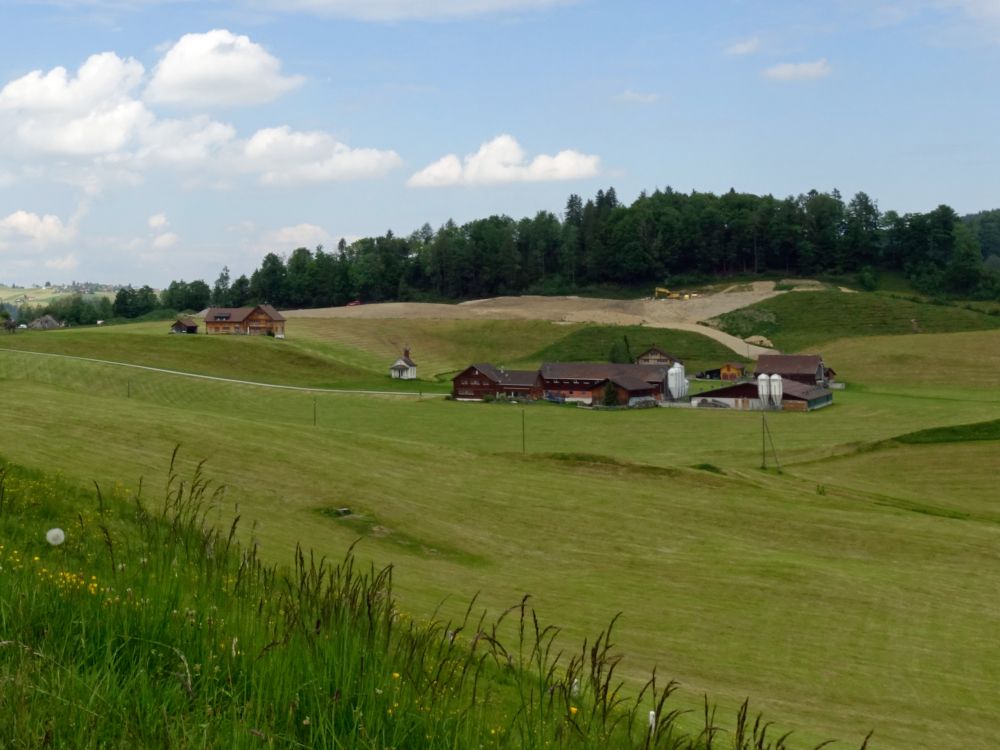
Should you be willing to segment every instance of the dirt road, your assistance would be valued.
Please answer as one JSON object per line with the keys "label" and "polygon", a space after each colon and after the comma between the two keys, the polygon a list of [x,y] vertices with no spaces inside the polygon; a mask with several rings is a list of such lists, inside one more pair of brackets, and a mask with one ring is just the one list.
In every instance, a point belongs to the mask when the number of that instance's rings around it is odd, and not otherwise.
{"label": "dirt road", "polygon": [[781,293],[775,290],[773,282],[754,282],[686,300],[620,300],[566,296],[554,297],[532,296],[505,297],[476,300],[457,304],[393,303],[288,311],[282,313],[289,318],[432,319],[491,320],[544,320],[559,323],[593,323],[617,325],[639,325],[696,332],[714,339],[739,354],[753,358],[773,350],[747,343],[736,337],[700,323],[719,315],[769,298]]}

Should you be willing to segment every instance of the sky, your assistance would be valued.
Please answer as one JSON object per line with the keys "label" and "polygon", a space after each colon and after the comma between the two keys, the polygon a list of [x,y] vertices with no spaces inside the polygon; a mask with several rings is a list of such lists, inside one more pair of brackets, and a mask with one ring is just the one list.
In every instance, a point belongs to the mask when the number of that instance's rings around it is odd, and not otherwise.
{"label": "sky", "polygon": [[625,203],[654,188],[787,195],[838,188],[846,198],[863,189],[885,210],[926,211],[946,202],[962,214],[1000,206],[1000,0],[313,0],[0,0],[0,284],[81,281],[162,286],[175,279],[214,281],[225,264],[234,276],[251,272],[265,255],[391,231],[406,235],[422,226],[503,214],[518,218],[544,210],[561,213],[571,192],[590,197],[611,185]]}

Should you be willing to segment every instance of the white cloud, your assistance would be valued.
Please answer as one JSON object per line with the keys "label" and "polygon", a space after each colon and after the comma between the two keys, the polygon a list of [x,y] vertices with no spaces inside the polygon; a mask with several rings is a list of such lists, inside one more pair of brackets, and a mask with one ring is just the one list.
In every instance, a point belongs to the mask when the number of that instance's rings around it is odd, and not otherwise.
{"label": "white cloud", "polygon": [[726,48],[725,53],[732,56],[740,56],[752,54],[758,51],[760,47],[760,38],[755,36],[735,43]]}
{"label": "white cloud", "polygon": [[166,228],[169,226],[169,222],[164,212],[149,216],[148,223],[149,228],[155,230],[161,230]]}
{"label": "white cloud", "polygon": [[769,68],[763,71],[764,76],[777,80],[787,81],[810,80],[826,77],[832,73],[832,67],[825,58],[813,62],[791,63],[784,63]]}
{"label": "white cloud", "polygon": [[556,6],[573,4],[577,0],[255,0],[259,4],[283,11],[303,11],[326,15],[381,21],[405,19],[455,18],[521,11],[534,11]]}
{"label": "white cloud", "polygon": [[0,92],[0,123],[5,122],[13,128],[18,142],[29,149],[40,152],[78,156],[108,154],[121,149],[128,144],[138,130],[152,121],[152,116],[140,102],[131,97],[130,92],[138,86],[144,73],[143,66],[132,58],[122,59],[112,52],[90,56],[73,77],[61,65],[46,73],[36,70],[6,84]]}
{"label": "white cloud", "polygon": [[192,33],[184,35],[161,59],[145,92],[145,100],[154,103],[194,107],[237,106],[262,104],[273,100],[304,83],[304,77],[281,75],[281,63],[261,46],[243,35],[238,36],[225,29],[216,29],[205,33]]}
{"label": "white cloud", "polygon": [[286,125],[259,130],[244,143],[240,161],[243,169],[257,173],[262,184],[281,185],[336,181],[380,176],[403,163],[395,151],[366,148],[352,149],[325,132],[316,131],[306,132],[295,131]]}
{"label": "white cloud", "polygon": [[413,187],[434,187],[463,184],[475,185],[516,182],[536,182],[586,178],[598,174],[600,166],[599,157],[570,150],[561,151],[554,156],[539,155],[529,162],[523,149],[512,136],[504,134],[484,143],[476,153],[467,155],[462,161],[456,154],[450,154],[429,165],[412,176],[407,183]]}
{"label": "white cloud", "polygon": [[141,162],[149,162],[183,167],[196,165],[207,161],[219,155],[223,148],[235,140],[237,131],[230,125],[218,122],[202,116],[184,120],[159,120],[152,123],[139,134],[140,146],[137,153],[137,159]]}
{"label": "white cloud", "polygon": [[174,232],[166,232],[155,237],[152,243],[153,247],[159,250],[170,248],[179,242],[179,238]]}
{"label": "white cloud", "polygon": [[64,256],[51,258],[44,261],[45,268],[61,271],[67,271],[77,269],[79,262],[75,253],[70,253]]}
{"label": "white cloud", "polygon": [[54,215],[40,215],[22,210],[19,210],[0,220],[0,242],[8,241],[20,246],[27,244],[37,248],[43,248],[53,244],[60,244],[72,240],[77,234],[75,222],[64,223],[60,218]]}
{"label": "white cloud", "polygon": [[319,245],[329,246],[335,243],[333,236],[323,228],[317,225],[306,223],[284,227],[266,234],[261,239],[260,246],[271,252],[285,252],[301,247],[314,248]]}
{"label": "white cloud", "polygon": [[625,90],[615,98],[619,101],[632,104],[649,105],[656,103],[660,98],[659,94],[653,93],[643,93],[630,90]]}

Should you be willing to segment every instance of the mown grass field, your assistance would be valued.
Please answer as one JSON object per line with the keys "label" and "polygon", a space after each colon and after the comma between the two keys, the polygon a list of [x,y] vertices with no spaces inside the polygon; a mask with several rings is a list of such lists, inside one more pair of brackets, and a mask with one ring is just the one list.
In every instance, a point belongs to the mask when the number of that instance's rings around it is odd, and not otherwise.
{"label": "mown grass field", "polygon": [[[524,410],[524,455],[519,407],[454,403],[431,399],[284,392],[0,351],[0,420],[16,427],[0,452],[18,463],[59,469],[75,481],[163,482],[167,456],[179,442],[187,465],[206,457],[210,474],[229,485],[229,502],[213,512],[221,524],[232,515],[234,501],[269,559],[282,562],[296,542],[337,557],[358,536],[363,558],[394,563],[402,607],[415,614],[461,611],[474,594],[495,613],[530,593],[543,618],[564,626],[570,642],[599,631],[618,610],[624,613],[616,643],[628,654],[624,675],[637,682],[652,666],[683,683],[680,699],[693,708],[707,691],[729,712],[747,695],[783,729],[795,729],[803,745],[834,736],[855,742],[875,728],[874,748],[988,748],[995,738],[995,707],[1000,701],[1000,544],[994,487],[995,441],[870,448],[902,433],[1000,419],[1000,332],[861,338],[825,346],[823,355],[851,385],[828,410],[768,417],[785,473],[760,471],[760,415],[664,409],[621,414],[534,404]],[[540,326],[492,332],[495,351],[517,363],[548,346]],[[474,356],[475,334],[432,328],[424,340],[441,339],[440,370]],[[385,361],[384,351],[366,352],[320,327],[311,344],[335,361],[338,346],[355,352],[346,367]],[[119,360],[89,347],[105,332],[69,331],[16,339],[64,346],[75,336],[95,336],[79,346],[91,356]],[[138,328],[117,333],[122,357],[154,335]],[[251,363],[278,342],[243,340]],[[346,505],[360,518],[344,522],[323,512]],[[951,378],[941,374],[942,361],[956,364]],[[222,347],[231,339],[197,337]],[[283,365],[292,382],[295,358]]]}
{"label": "mown grass field", "polygon": [[872,336],[903,335],[917,333],[945,333],[1000,329],[1000,316],[954,306],[915,302],[881,294],[860,292],[850,294],[834,291],[786,293],[716,318],[720,329],[738,336],[762,335],[770,339],[778,349],[789,352],[813,351],[839,339]]}

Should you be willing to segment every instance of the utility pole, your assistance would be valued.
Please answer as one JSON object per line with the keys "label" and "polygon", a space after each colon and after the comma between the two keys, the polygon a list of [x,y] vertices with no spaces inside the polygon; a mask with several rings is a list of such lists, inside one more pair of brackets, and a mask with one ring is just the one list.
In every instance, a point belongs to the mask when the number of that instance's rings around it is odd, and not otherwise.
{"label": "utility pole", "polygon": [[526,454],[526,445],[525,422],[525,412],[523,406],[521,411],[522,443],[522,455]]}
{"label": "utility pole", "polygon": [[314,395],[313,402],[313,426],[316,427],[317,425],[317,399]]}

